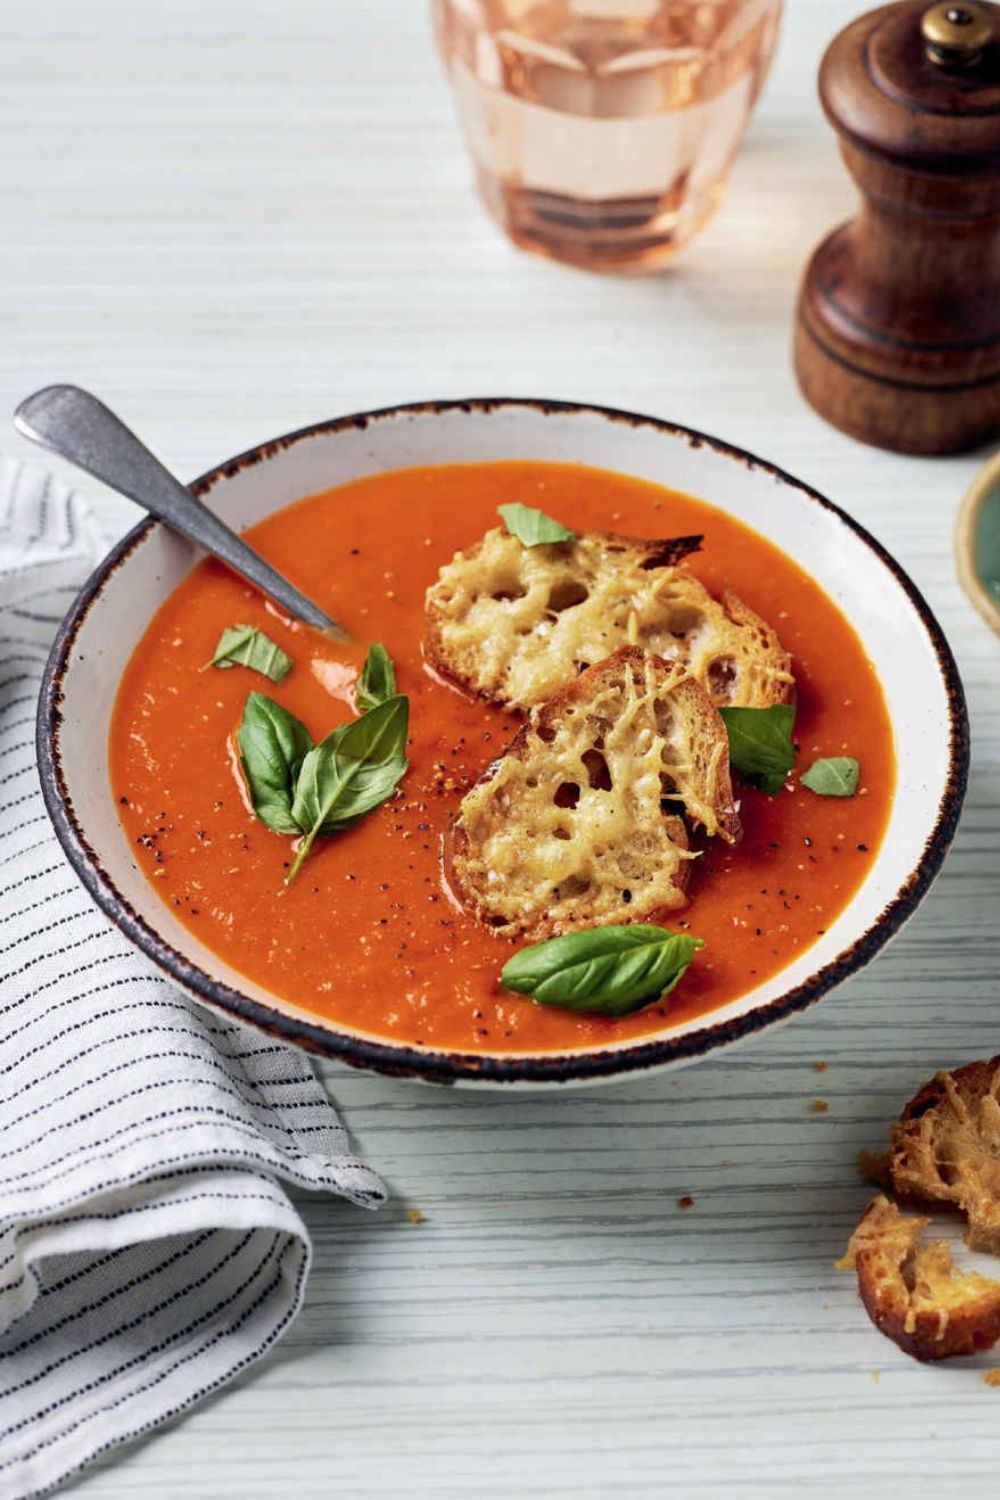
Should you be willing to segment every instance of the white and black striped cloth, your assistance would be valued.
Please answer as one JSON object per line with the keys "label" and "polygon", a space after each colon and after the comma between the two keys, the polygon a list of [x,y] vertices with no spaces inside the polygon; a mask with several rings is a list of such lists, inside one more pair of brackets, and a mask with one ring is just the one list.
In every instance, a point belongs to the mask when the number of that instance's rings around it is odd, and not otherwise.
{"label": "white and black striped cloth", "polygon": [[38,472],[0,459],[0,1496],[12,1500],[43,1494],[100,1453],[167,1420],[236,1375],[278,1340],[299,1308],[311,1252],[307,1234],[280,1181],[333,1192],[371,1208],[385,1197],[380,1180],[351,1154],[345,1133],[303,1055],[203,1012],[147,965],[108,924],[79,886],[52,835],[38,788],[33,743],[35,702],[46,651],[57,623],[100,551],[100,536],[79,497]]}

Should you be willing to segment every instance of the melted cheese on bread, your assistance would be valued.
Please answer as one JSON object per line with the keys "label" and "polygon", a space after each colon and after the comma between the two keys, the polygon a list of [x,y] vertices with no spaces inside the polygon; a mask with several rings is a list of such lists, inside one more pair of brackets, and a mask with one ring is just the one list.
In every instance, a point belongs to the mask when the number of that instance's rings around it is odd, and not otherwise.
{"label": "melted cheese on bread", "polygon": [[733,843],[741,834],[729,774],[728,740],[720,716],[699,684],[681,668],[629,646],[580,675],[521,728],[511,745],[464,798],[451,835],[450,868],[456,893],[482,920],[502,930],[538,936],[608,923],[640,920],[684,906],[690,851],[682,814]]}

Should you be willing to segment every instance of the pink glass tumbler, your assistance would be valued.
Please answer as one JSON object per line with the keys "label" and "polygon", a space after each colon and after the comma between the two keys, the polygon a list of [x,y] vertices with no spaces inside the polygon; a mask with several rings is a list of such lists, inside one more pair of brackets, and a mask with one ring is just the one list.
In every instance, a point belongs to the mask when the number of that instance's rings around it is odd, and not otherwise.
{"label": "pink glass tumbler", "polygon": [[662,264],[704,224],[720,200],[730,167],[769,67],[781,15],[781,0],[433,0],[435,24],[482,199],[516,245],[588,269],[619,271]]}

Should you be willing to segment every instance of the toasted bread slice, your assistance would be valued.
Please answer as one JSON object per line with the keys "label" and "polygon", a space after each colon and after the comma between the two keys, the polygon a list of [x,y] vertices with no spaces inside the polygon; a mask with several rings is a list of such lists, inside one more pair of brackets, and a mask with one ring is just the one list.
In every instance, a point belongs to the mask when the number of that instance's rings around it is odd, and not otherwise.
{"label": "toasted bread slice", "polygon": [[986,1061],[977,1061],[950,1072],[942,1072],[918,1091],[891,1130],[890,1176],[894,1190],[900,1197],[956,1206],[967,1219],[966,1242],[973,1248],[1000,1254],[1000,1056]]}
{"label": "toasted bread slice", "polygon": [[689,671],[704,684],[716,705],[761,708],[794,701],[795,680],[791,670],[791,659],[773,628],[730,589],[725,589],[719,602],[703,591],[707,600],[706,628],[691,634],[687,639],[685,657]]}
{"label": "toasted bread slice", "polygon": [[690,852],[681,810],[707,830],[734,843],[741,833],[730,781],[728,743],[722,719],[702,688],[683,668],[626,646],[580,675],[538,711],[464,798],[450,836],[450,872],[456,893],[481,920],[507,933],[537,937],[595,925],[640,920],[684,906]]}
{"label": "toasted bread slice", "polygon": [[907,1353],[922,1361],[934,1361],[990,1348],[1000,1339],[1000,1283],[977,1273],[957,1270],[945,1241],[922,1242],[929,1219],[903,1216],[896,1205],[881,1195],[870,1202],[852,1236],[839,1269],[856,1269],[859,1293],[869,1315],[878,1328]]}
{"label": "toasted bread slice", "polygon": [[699,536],[664,540],[636,539],[603,532],[582,533],[573,542],[529,547],[498,527],[443,567],[425,599],[425,652],[432,666],[470,691],[523,711],[547,702],[566,682],[625,644],[638,645],[668,660],[684,663],[718,705],[762,707],[791,700],[795,689],[790,659],[773,630],[731,592],[718,601],[679,563],[701,543]]}

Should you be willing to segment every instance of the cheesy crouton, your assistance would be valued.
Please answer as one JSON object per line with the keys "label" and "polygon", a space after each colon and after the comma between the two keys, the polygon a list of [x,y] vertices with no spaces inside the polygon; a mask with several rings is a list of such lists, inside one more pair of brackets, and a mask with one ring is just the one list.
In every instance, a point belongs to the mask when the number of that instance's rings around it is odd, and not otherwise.
{"label": "cheesy crouton", "polygon": [[[1000,1254],[1000,1056],[938,1074],[915,1093],[891,1129],[891,1148],[884,1156],[866,1156],[865,1172],[907,1201],[955,1208],[966,1217],[965,1240],[972,1248]],[[861,1297],[876,1326],[917,1359],[936,1360],[989,1348],[1000,1338],[1000,1282],[956,1270],[945,1242],[923,1243],[923,1232],[930,1219],[906,1217],[883,1195],[869,1203],[840,1265],[856,1267]]]}
{"label": "cheesy crouton", "polygon": [[1000,1281],[956,1269],[945,1241],[924,1242],[923,1236],[930,1219],[905,1216],[885,1196],[870,1201],[837,1268],[857,1270],[859,1294],[874,1324],[908,1354],[926,1362],[991,1348],[1000,1336]]}
{"label": "cheesy crouton", "polygon": [[680,666],[626,646],[577,677],[531,717],[462,802],[450,836],[449,871],[456,895],[483,921],[505,933],[539,937],[597,925],[645,919],[683,907],[691,854],[682,812],[708,832],[735,843],[741,832],[730,780],[728,740],[722,720],[702,687]]}
{"label": "cheesy crouton", "polygon": [[892,1126],[888,1173],[895,1192],[904,1198],[956,1207],[967,1219],[966,1242],[974,1249],[1000,1254],[1000,1056],[937,1074],[907,1104],[898,1122]]}
{"label": "cheesy crouton", "polygon": [[737,596],[727,591],[719,602],[679,563],[700,545],[700,536],[661,540],[631,538],[604,532],[581,533],[574,541],[527,547],[499,527],[444,566],[425,597],[425,652],[435,669],[470,691],[511,707],[527,710],[546,702],[569,680],[627,643],[685,665],[717,705],[762,707],[791,700],[795,689],[790,660],[775,632]]}

